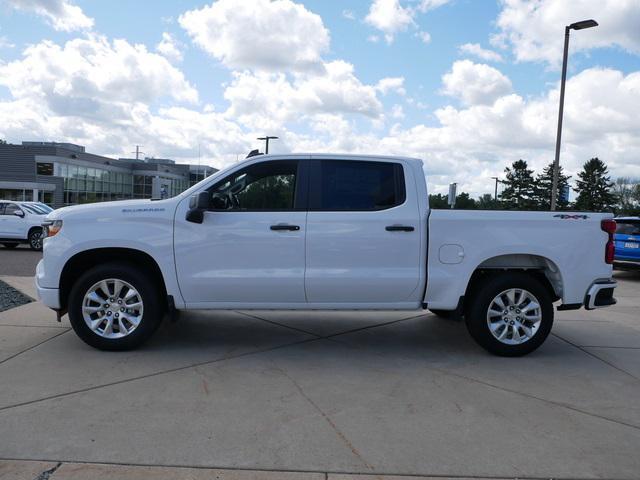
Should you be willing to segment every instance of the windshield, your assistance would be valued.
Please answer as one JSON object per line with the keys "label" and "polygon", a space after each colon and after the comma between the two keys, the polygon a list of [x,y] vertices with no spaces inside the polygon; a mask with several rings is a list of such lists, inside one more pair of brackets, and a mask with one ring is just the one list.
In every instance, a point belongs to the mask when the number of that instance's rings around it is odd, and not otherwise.
{"label": "windshield", "polygon": [[617,225],[616,230],[616,234],[633,235],[640,235],[640,220],[616,220]]}
{"label": "windshield", "polygon": [[24,203],[20,206],[29,213],[40,215],[44,215],[54,210],[46,205],[38,203]]}

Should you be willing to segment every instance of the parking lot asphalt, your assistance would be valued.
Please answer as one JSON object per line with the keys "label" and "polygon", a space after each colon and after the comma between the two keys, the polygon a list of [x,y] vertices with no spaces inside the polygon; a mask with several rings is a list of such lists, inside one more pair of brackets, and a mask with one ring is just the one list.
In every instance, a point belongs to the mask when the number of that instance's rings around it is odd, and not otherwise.
{"label": "parking lot asphalt", "polygon": [[[187,312],[175,323],[166,322],[147,346],[133,352],[100,352],[85,345],[70,331],[67,319],[57,324],[54,314],[37,301],[0,313],[0,478],[34,478],[46,471],[49,479],[136,478],[293,478],[368,479],[410,475],[461,478],[639,478],[640,466],[640,271],[616,272],[618,305],[590,312],[582,310],[557,313],[553,333],[540,349],[524,358],[498,358],[485,353],[469,337],[463,324],[420,312]],[[31,277],[11,275],[0,279],[30,296],[34,295]]]}
{"label": "parking lot asphalt", "polygon": [[34,251],[30,249],[27,245],[20,245],[14,249],[8,249],[0,244],[0,275],[13,276],[31,276],[35,275],[36,265],[42,257],[42,252]]}

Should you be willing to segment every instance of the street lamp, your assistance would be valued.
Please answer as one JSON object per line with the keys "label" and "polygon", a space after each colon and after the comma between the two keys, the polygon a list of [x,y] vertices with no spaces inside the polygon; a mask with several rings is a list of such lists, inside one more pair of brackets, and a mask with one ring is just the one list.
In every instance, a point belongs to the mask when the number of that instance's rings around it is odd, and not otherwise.
{"label": "street lamp", "polygon": [[565,27],[565,34],[563,60],[561,83],[558,122],[556,145],[553,172],[553,177],[551,197],[551,210],[554,211],[556,207],[557,191],[559,172],[559,160],[561,139],[564,101],[565,87],[570,30],[580,30],[597,26],[599,25],[595,20],[591,19],[570,24]]}
{"label": "street lamp", "polygon": [[278,139],[278,137],[276,136],[268,136],[268,135],[264,137],[260,137],[256,138],[259,140],[263,140],[266,142],[265,149],[265,154],[268,154],[269,152],[269,140],[272,139]]}

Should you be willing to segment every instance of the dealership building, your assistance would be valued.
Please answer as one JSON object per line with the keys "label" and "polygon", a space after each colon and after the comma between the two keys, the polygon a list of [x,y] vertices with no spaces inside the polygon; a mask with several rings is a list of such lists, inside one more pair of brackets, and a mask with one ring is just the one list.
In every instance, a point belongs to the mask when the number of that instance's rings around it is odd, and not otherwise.
{"label": "dealership building", "polygon": [[68,143],[46,142],[22,142],[22,145],[0,144],[0,199],[23,201],[41,201],[55,208],[76,204],[126,199],[165,198],[175,196],[197,182],[218,170],[208,166],[177,164],[172,160],[154,158],[136,159],[124,158],[114,159],[85,152],[85,147]]}

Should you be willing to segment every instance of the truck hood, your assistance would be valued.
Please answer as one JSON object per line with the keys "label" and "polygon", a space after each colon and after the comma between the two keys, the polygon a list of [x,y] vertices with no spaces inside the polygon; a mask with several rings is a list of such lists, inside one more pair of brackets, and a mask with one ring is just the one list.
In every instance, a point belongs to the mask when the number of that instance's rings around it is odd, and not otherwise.
{"label": "truck hood", "polygon": [[151,200],[147,199],[133,200],[125,200],[93,203],[64,207],[53,211],[46,216],[46,220],[84,219],[91,220],[95,220],[106,217],[111,217],[117,214],[127,213],[162,212],[173,209],[179,200],[179,196],[174,198],[163,200]]}

